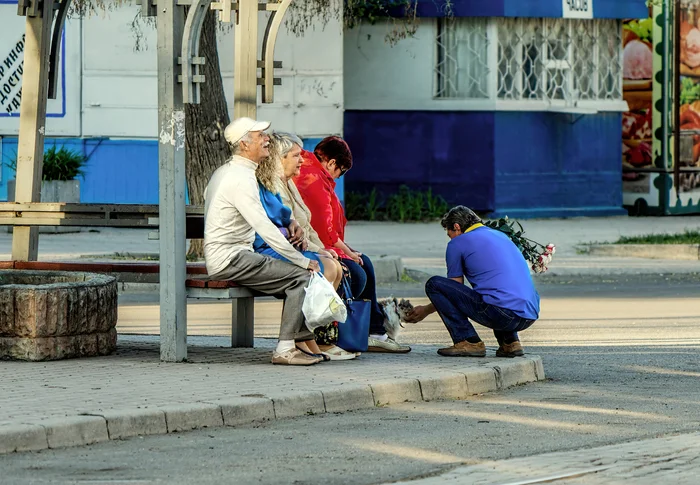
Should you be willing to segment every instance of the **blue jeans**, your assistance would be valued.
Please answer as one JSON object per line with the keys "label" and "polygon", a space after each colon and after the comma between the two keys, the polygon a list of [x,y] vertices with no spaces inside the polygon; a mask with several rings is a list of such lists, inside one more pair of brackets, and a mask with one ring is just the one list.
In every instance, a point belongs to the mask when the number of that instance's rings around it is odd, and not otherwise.
{"label": "blue jeans", "polygon": [[495,336],[499,344],[510,343],[518,339],[517,333],[530,327],[535,321],[520,317],[511,310],[485,303],[481,295],[469,287],[448,278],[438,276],[434,276],[426,282],[425,290],[428,297],[436,309],[451,336],[454,343],[466,340],[470,337],[479,337],[470,320],[470,319],[493,330]]}
{"label": "blue jeans", "polygon": [[342,258],[341,261],[348,267],[351,278],[351,290],[354,298],[367,300],[371,301],[370,324],[370,334],[382,334],[386,333],[384,326],[384,316],[377,302],[376,289],[376,282],[374,270],[372,262],[364,253],[361,258],[363,262],[362,267],[350,259]]}

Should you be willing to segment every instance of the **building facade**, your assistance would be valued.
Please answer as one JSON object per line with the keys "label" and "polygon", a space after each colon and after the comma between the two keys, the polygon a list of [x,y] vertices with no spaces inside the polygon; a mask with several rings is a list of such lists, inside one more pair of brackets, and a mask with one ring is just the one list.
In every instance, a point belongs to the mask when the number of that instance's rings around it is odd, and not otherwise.
{"label": "building facade", "polygon": [[[156,31],[153,26],[142,23],[134,25],[140,6],[121,8],[95,17],[67,20],[63,39],[58,99],[49,101],[46,145],[57,144],[82,152],[89,158],[81,190],[81,201],[88,203],[158,203]],[[324,136],[342,133],[343,118],[342,29],[340,20],[333,19],[323,28],[318,27],[299,37],[282,29],[277,41],[275,59],[283,62],[283,69],[276,69],[275,76],[282,78],[282,86],[275,86],[275,103],[259,105],[258,118],[272,121],[274,130],[297,132],[310,148]],[[0,151],[3,164],[0,176],[0,199],[7,198],[7,181],[15,176],[9,165],[16,155],[20,86],[21,72],[13,76],[18,67],[21,71],[24,24],[24,17],[17,16],[17,0],[0,0]],[[234,27],[224,25],[219,33],[219,55],[223,80],[231,117],[233,112]]]}
{"label": "building facade", "polygon": [[622,91],[622,19],[647,16],[645,0],[536,0],[455,1],[449,13],[429,0],[418,4],[420,24],[414,37],[392,46],[384,40],[393,23],[365,24],[345,34],[345,135],[358,162],[346,178],[346,190],[392,192],[403,184],[415,189],[431,188],[452,204],[462,203],[493,214],[524,217],[622,214],[621,140],[621,113],[628,110]]}
{"label": "building facade", "polygon": [[[281,30],[275,56],[284,66],[275,73],[283,82],[276,88],[275,103],[259,107],[258,118],[271,120],[275,129],[299,133],[309,148],[326,135],[343,134],[353,150],[356,165],[344,178],[346,191],[369,192],[375,187],[388,195],[403,185],[440,194],[451,204],[462,203],[483,211],[521,217],[542,216],[609,215],[622,213],[621,113],[628,110],[622,94],[622,19],[647,16],[645,0],[465,0],[446,3],[418,0],[419,27],[415,35],[394,44],[385,41],[393,22],[362,23],[344,32],[341,19],[334,19],[299,36]],[[83,152],[89,159],[81,191],[82,202],[158,203],[158,193],[155,29],[147,25],[133,26],[140,7],[124,7],[98,17],[68,20],[63,41],[59,95],[48,106],[47,144],[57,143]],[[0,178],[0,200],[7,197],[7,181],[14,175],[7,165],[16,151],[18,100],[24,18],[16,16],[16,0],[0,0],[0,155],[4,161]],[[225,27],[219,34],[220,63],[230,110],[233,106],[233,27]]]}

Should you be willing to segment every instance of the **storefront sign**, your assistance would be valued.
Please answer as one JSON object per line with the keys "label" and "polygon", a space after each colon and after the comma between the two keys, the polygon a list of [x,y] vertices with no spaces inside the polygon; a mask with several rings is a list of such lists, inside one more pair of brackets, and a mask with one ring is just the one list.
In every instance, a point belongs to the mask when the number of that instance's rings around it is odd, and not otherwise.
{"label": "storefront sign", "polygon": [[593,0],[562,0],[563,10],[563,18],[586,19],[593,19]]}

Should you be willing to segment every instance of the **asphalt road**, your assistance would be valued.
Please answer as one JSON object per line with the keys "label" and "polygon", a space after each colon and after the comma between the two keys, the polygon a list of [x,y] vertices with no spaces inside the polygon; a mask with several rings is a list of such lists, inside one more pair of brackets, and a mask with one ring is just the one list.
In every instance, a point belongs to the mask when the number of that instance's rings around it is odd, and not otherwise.
{"label": "asphalt road", "polygon": [[[522,336],[527,351],[542,355],[549,380],[455,402],[410,403],[360,412],[324,415],[225,429],[208,430],[103,443],[88,447],[0,456],[0,484],[52,483],[205,484],[247,483],[276,484],[374,484],[440,474],[460,465],[612,444],[676,433],[700,431],[700,385],[700,279],[692,275],[679,276],[598,278],[569,280],[537,281],[543,300],[542,319]],[[403,337],[410,342],[432,342],[444,340],[446,334],[433,319],[421,327],[408,327]],[[418,285],[387,289],[395,293],[405,291],[419,301]],[[134,309],[143,303],[134,301]]]}

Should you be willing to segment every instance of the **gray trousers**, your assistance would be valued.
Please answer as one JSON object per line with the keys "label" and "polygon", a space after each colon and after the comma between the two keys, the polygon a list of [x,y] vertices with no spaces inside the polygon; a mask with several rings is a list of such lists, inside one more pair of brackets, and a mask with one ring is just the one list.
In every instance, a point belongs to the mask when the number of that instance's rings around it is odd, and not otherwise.
{"label": "gray trousers", "polygon": [[226,269],[218,274],[209,276],[213,279],[226,280],[232,280],[241,285],[268,295],[284,296],[279,340],[296,340],[301,341],[313,339],[313,335],[308,329],[305,324],[302,308],[305,293],[304,289],[308,286],[310,279],[310,272],[295,265],[274,258],[249,251],[241,251],[234,256]]}

